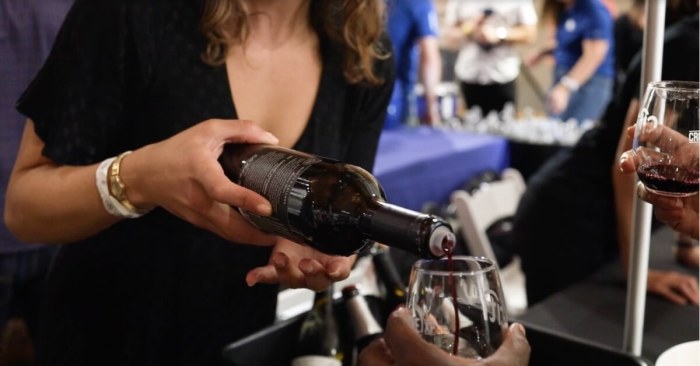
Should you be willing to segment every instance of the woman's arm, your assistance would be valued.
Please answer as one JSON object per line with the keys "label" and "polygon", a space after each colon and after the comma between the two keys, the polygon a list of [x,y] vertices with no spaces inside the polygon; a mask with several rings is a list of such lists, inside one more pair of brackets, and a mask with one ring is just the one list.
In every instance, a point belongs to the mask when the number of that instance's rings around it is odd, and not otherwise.
{"label": "woman's arm", "polygon": [[78,240],[94,234],[117,222],[119,218],[111,215],[104,209],[95,184],[95,174],[98,164],[86,166],[59,166],[41,154],[45,143],[35,134],[33,121],[28,120],[22,138],[13,170],[11,174],[6,195],[5,222],[8,228],[23,242],[63,243]]}
{"label": "woman's arm", "polygon": [[[270,214],[270,204],[260,195],[236,185],[226,178],[217,160],[226,142],[278,143],[275,137],[249,122],[239,121],[210,120],[201,123],[166,140],[137,149],[123,159],[120,176],[126,187],[127,197],[136,207],[149,208],[160,206],[177,216],[195,225],[214,232],[231,241],[272,245],[273,237],[263,234],[249,225],[231,205],[263,214]],[[61,243],[73,242],[96,234],[120,220],[106,211],[97,191],[95,173],[98,165],[80,166],[59,165],[42,155],[43,141],[35,134],[33,121],[28,121],[21,143],[16,163],[10,178],[6,197],[5,218],[7,226],[20,240],[30,242]]]}
{"label": "woman's arm", "polygon": [[[617,234],[621,259],[623,265],[626,273],[628,268],[629,258],[629,249],[631,241],[632,219],[632,208],[635,177],[629,174],[620,174],[617,164],[612,164],[611,171],[617,226]],[[622,131],[626,131],[635,121],[639,104],[638,99],[633,99],[630,103],[625,120],[622,127]],[[619,139],[615,157],[620,155],[631,147],[631,143],[627,140],[625,132]]]}
{"label": "woman's arm", "polygon": [[609,41],[602,39],[587,39],[582,42],[582,47],[583,51],[582,55],[577,61],[567,75],[563,76],[559,82],[554,86],[550,94],[549,106],[551,111],[555,114],[561,114],[567,107],[571,94],[577,90],[579,86],[585,84],[593,75],[605,58],[609,47]]}
{"label": "woman's arm", "polygon": [[[635,174],[622,174],[617,164],[612,164],[612,178],[617,224],[617,232],[619,251],[625,274],[627,274],[629,267],[631,244],[633,202],[635,191]],[[699,300],[699,293],[697,280],[692,276],[670,271],[655,270],[650,268],[647,280],[647,291],[661,296],[674,303],[682,305],[687,303],[698,304]],[[631,140],[626,132],[636,119],[639,103],[637,99],[633,99],[630,104],[619,141],[616,156],[621,156],[623,152],[631,149]]]}
{"label": "woman's arm", "polygon": [[568,77],[572,79],[580,85],[585,84],[592,76],[604,60],[609,48],[609,41],[602,39],[587,39],[582,42],[582,55],[574,65],[567,75]]}
{"label": "woman's arm", "polygon": [[420,116],[422,121],[434,126],[440,125],[441,121],[439,111],[437,89],[438,84],[440,83],[442,71],[442,62],[437,38],[433,36],[425,36],[418,40],[420,58],[419,67],[419,81],[423,87],[426,106],[426,112],[424,116]]}

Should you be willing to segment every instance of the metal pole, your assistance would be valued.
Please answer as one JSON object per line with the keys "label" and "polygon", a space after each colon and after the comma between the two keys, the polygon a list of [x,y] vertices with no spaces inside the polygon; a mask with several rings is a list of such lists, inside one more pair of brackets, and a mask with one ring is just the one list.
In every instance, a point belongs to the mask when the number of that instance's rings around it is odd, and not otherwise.
{"label": "metal pole", "polygon": [[[623,350],[637,356],[641,356],[647,283],[652,211],[651,205],[637,198],[635,191],[634,198],[632,236],[630,259],[628,274],[628,283],[627,298],[623,344]],[[642,68],[640,84],[640,100],[642,102],[646,86],[649,82],[661,80],[666,0],[647,0],[645,6],[646,26],[644,30]]]}

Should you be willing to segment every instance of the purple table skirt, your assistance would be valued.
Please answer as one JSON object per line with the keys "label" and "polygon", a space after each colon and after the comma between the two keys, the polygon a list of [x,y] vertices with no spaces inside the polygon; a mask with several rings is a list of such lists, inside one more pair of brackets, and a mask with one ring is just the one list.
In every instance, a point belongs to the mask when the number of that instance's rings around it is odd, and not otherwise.
{"label": "purple table skirt", "polygon": [[480,173],[489,170],[500,172],[509,165],[508,141],[504,138],[488,135],[478,135],[465,132],[450,131],[425,127],[409,127],[383,131],[380,139],[374,171],[374,175],[378,178],[386,193],[388,202],[414,210],[420,210],[425,202],[447,203],[453,190],[458,189],[466,182]]}

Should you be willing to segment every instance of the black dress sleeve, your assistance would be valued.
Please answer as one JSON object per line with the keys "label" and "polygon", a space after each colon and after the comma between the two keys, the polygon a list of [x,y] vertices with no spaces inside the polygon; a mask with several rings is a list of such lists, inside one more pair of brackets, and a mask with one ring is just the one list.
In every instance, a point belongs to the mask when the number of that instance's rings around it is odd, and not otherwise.
{"label": "black dress sleeve", "polygon": [[118,152],[115,147],[127,129],[123,128],[133,110],[133,105],[143,96],[154,61],[153,38],[157,32],[147,29],[152,26],[146,19],[153,12],[150,7],[131,0],[77,0],[64,22],[48,58],[42,68],[17,103],[17,109],[34,122],[36,134],[46,143],[43,154],[58,163],[76,165],[93,163]]}

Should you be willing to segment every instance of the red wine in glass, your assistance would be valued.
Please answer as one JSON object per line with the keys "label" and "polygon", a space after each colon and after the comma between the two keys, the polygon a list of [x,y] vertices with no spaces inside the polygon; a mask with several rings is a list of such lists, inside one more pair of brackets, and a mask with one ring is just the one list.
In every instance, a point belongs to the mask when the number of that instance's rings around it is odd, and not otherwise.
{"label": "red wine in glass", "polygon": [[699,191],[699,173],[698,169],[694,169],[683,166],[671,164],[660,164],[641,165],[637,170],[638,177],[644,184],[648,188],[660,194],[667,194],[675,196],[684,196],[691,195]]}

